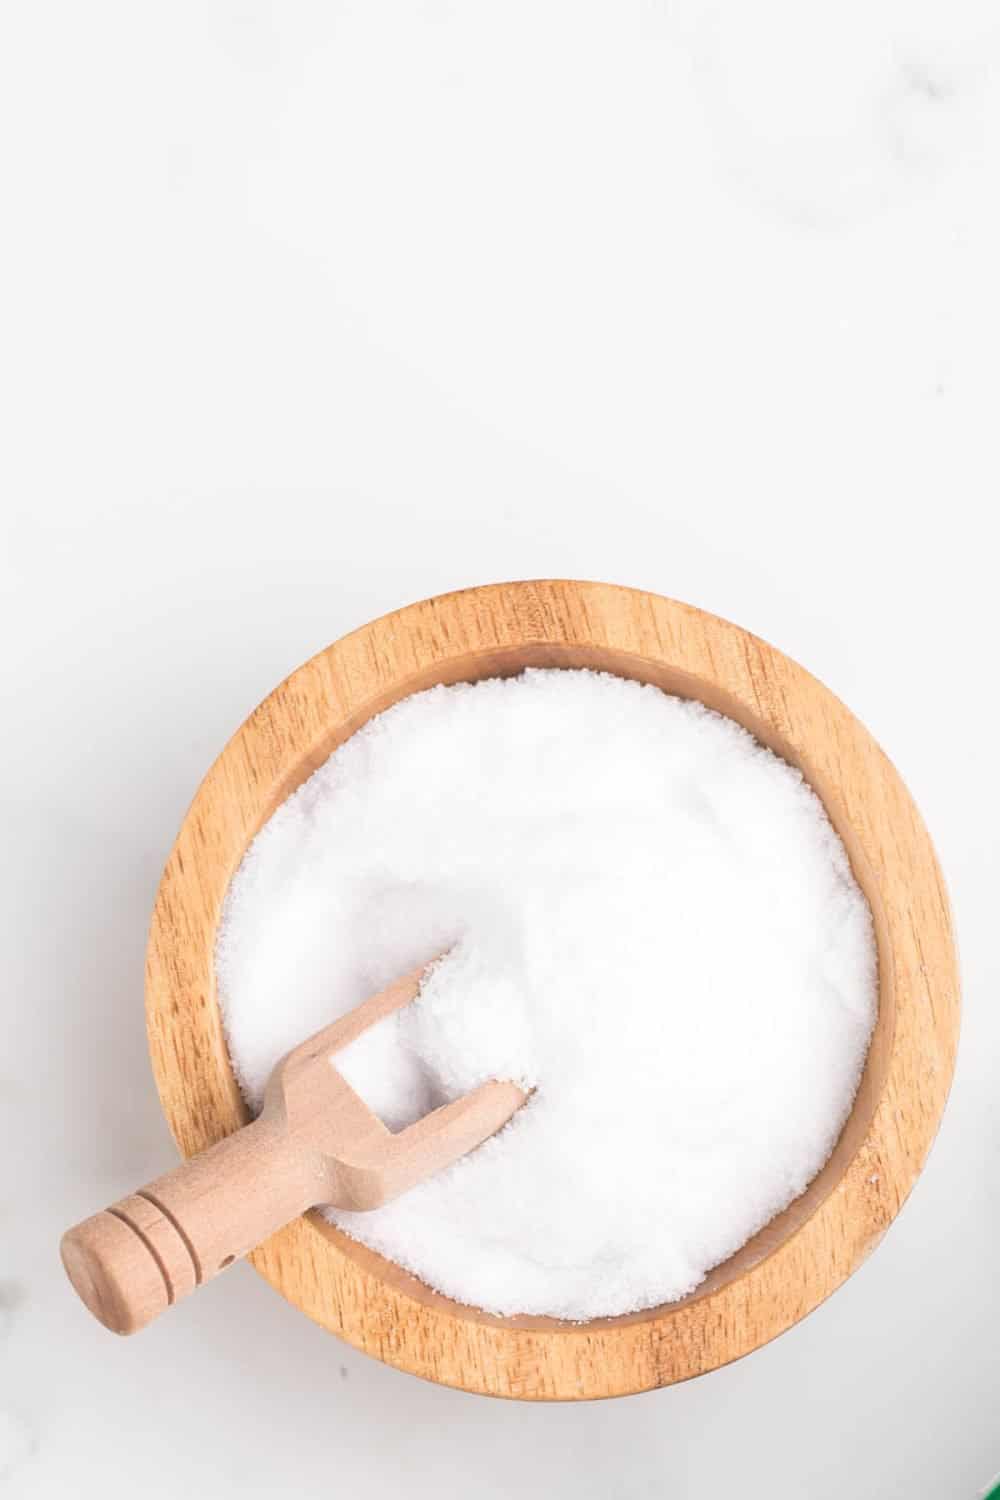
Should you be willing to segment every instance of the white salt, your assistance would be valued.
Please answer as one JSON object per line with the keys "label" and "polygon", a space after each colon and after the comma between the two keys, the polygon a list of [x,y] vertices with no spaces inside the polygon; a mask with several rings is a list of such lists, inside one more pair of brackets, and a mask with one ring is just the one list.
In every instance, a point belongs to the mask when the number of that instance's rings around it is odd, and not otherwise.
{"label": "white salt", "polygon": [[253,844],[230,888],[217,954],[221,999],[234,1064],[248,1101],[258,1107],[271,1066],[293,1045],[408,970],[446,950],[411,1007],[370,1032],[341,1057],[342,1072],[393,1129],[491,1077],[512,1078],[535,1092],[504,1131],[449,1170],[373,1214],[329,1214],[345,1230],[451,1297],[495,1312],[547,1314],[580,1320],[639,1309],[682,1296],[803,1190],[830,1154],[855,1095],[876,1011],[876,960],[870,912],[820,803],[798,774],[730,720],[648,686],[583,671],[529,671],[519,678],[433,689],[399,703],[349,740],[273,816]]}

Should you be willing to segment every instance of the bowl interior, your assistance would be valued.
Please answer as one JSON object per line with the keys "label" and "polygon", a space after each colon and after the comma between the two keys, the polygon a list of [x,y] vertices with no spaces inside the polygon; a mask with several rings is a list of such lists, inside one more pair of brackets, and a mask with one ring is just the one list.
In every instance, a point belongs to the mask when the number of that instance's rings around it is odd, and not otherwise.
{"label": "bowl interior", "polygon": [[[373,716],[405,697],[435,685],[514,675],[529,667],[588,668],[655,685],[673,695],[696,699],[739,722],[771,750],[799,769],[821,800],[848,853],[854,873],[869,902],[875,926],[879,967],[878,1017],[854,1106],[830,1159],[804,1192],[786,1209],[726,1261],[715,1267],[695,1291],[679,1302],[614,1318],[594,1320],[590,1327],[599,1328],[652,1319],[707,1296],[741,1276],[792,1237],[834,1189],[863,1142],[882,1091],[892,1047],[894,1016],[892,972],[886,920],[876,879],[847,818],[837,787],[828,784],[783,741],[772,726],[754,718],[743,704],[736,702],[706,680],[636,655],[599,646],[529,643],[515,647],[485,651],[446,660],[397,681],[389,691],[367,703],[363,712],[336,726],[312,746],[262,809],[255,834],[281,802],[317,769],[338,746]],[[554,1330],[575,1327],[550,1318],[531,1317],[499,1319],[476,1308],[459,1305],[428,1288],[397,1266],[355,1242],[314,1213],[311,1217],[322,1234],[359,1265],[418,1300],[468,1320],[510,1327]]]}

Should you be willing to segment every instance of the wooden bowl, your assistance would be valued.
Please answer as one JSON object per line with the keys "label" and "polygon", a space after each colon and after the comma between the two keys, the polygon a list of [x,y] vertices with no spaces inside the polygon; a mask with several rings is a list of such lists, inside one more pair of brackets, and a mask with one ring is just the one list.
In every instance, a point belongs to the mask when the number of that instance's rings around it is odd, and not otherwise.
{"label": "wooden bowl", "polygon": [[839,1286],[878,1243],[920,1172],[940,1118],[951,1081],[959,1018],[957,965],[946,895],[928,832],[896,771],[865,729],[831,693],[792,660],[736,626],[683,604],[634,590],[593,583],[541,580],[477,588],[412,605],[356,630],[300,667],[253,712],[213,765],[195,797],[167,863],[152,920],[147,969],[147,1017],[152,1061],[164,1110],[180,1149],[190,1156],[245,1123],[248,1116],[229,1063],[216,996],[213,949],[225,891],[249,843],[280,802],[366,721],[401,698],[433,685],[513,674],[529,666],[597,668],[697,699],[732,717],[805,774],[839,832],[874,913],[880,968],[878,1020],[856,1103],[830,1161],[801,1196],[684,1300],[640,1313],[577,1325],[537,1317],[500,1319],[445,1298],[310,1213],[273,1237],[250,1257],[257,1271],[303,1312],[359,1349],[403,1370],[473,1392],[526,1399],[576,1399],[625,1395],[692,1377],[746,1354],[791,1326]]}

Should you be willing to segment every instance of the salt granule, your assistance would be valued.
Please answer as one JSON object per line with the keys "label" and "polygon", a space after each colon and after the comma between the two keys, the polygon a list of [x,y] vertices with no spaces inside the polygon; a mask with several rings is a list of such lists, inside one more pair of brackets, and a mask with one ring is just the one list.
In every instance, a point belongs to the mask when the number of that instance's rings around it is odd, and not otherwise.
{"label": "salt granule", "polygon": [[234,1066],[250,1106],[259,1107],[270,1069],[287,1050],[408,970],[441,954],[413,1005],[363,1036],[338,1061],[344,1075],[393,1130],[494,1076],[535,1090],[505,1130],[451,1168],[375,1213],[329,1213],[344,1230],[455,1299],[501,1314],[546,1314],[581,1320],[633,1311],[683,1296],[803,1190],[828,1157],[853,1102],[876,1012],[876,957],[870,912],[821,804],[798,773],[729,719],[657,689],[590,671],[539,670],[511,679],[431,689],[400,702],[352,736],[273,816],[256,838],[230,887],[216,955],[221,1001]]}

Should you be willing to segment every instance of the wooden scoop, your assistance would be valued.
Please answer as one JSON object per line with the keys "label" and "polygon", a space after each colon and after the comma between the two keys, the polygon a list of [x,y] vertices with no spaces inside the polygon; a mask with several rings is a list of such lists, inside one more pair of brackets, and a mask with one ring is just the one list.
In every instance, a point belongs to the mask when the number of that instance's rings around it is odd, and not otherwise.
{"label": "wooden scoop", "polygon": [[149,1185],[67,1231],[61,1241],[62,1260],[74,1288],[94,1316],[115,1333],[132,1334],[312,1206],[329,1205],[354,1212],[377,1208],[463,1156],[502,1127],[525,1100],[526,1094],[513,1083],[490,1081],[394,1135],[369,1109],[335,1069],[332,1058],[369,1027],[415,999],[425,970],[408,974],[293,1050],[273,1069],[261,1113],[256,1120]]}

